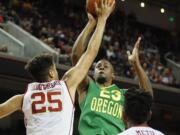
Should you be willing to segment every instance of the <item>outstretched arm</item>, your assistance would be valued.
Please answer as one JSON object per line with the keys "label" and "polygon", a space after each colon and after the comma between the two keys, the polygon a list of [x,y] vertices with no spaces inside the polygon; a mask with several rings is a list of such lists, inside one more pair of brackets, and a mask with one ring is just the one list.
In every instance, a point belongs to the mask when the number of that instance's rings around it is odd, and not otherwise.
{"label": "outstretched arm", "polygon": [[137,73],[139,79],[140,87],[141,88],[151,93],[152,97],[153,95],[153,93],[152,86],[149,79],[141,65],[139,59],[139,49],[141,38],[140,36],[135,44],[134,48],[132,52],[132,55],[128,50],[127,55],[128,53],[128,59],[130,63],[131,63],[134,68],[136,73]]}
{"label": "outstretched arm", "polygon": [[92,36],[88,45],[88,47],[86,51],[81,57],[77,64],[69,71],[67,72],[63,78],[66,81],[67,85],[69,88],[72,99],[74,100],[75,96],[75,93],[78,86],[82,81],[87,74],[89,69],[98,53],[100,46],[101,42],[105,27],[106,21],[112,11],[113,11],[115,3],[112,3],[112,4],[107,0],[101,0],[101,6],[99,7],[98,8],[96,3],[96,11],[98,15],[98,20],[97,25],[95,31]]}
{"label": "outstretched arm", "polygon": [[2,118],[9,115],[14,112],[18,110],[21,110],[23,100],[23,96],[25,95],[18,95],[14,96],[5,102],[1,104],[0,105],[0,118]]}
{"label": "outstretched arm", "polygon": [[88,41],[93,30],[96,24],[96,20],[95,19],[92,15],[88,13],[88,16],[89,20],[86,26],[80,34],[75,42],[75,44],[73,46],[71,60],[73,65],[75,65],[78,61],[82,55],[84,53],[86,48],[88,44]]}
{"label": "outstretched arm", "polygon": [[[85,51],[87,47],[89,39],[90,39],[90,36],[95,27],[97,22],[96,21],[94,17],[90,14],[88,12],[88,18],[89,20],[86,26],[80,34],[75,42],[75,44],[73,46],[71,57],[72,64],[73,66],[77,64],[78,61]],[[78,91],[79,102],[81,102],[84,98],[86,94],[86,88],[89,82],[89,78],[90,77],[86,76],[83,81],[79,85],[77,89]]]}

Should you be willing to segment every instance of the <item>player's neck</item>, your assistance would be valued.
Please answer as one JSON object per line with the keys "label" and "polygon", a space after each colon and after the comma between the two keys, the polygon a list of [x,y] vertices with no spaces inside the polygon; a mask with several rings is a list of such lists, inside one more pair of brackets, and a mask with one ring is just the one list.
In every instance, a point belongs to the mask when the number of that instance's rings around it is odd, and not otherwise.
{"label": "player's neck", "polygon": [[101,84],[97,82],[100,87],[107,87],[112,85],[112,81],[108,81],[110,82],[106,82],[102,84]]}
{"label": "player's neck", "polygon": [[47,78],[46,82],[50,82],[56,79],[52,78]]}
{"label": "player's neck", "polygon": [[147,122],[145,122],[141,124],[129,123],[129,125],[127,126],[132,127],[148,127],[148,126]]}

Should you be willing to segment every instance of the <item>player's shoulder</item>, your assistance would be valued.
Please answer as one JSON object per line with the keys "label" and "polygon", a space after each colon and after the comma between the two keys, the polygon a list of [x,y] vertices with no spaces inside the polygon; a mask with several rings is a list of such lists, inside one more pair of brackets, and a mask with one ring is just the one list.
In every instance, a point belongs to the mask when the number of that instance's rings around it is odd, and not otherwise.
{"label": "player's shoulder", "polygon": [[131,135],[135,134],[133,135],[138,134],[134,131],[141,129],[141,130],[144,129],[150,129],[152,131],[153,130],[155,134],[156,135],[165,135],[163,133],[159,131],[149,127],[148,128],[144,128],[140,127],[142,128],[138,127],[132,127],[128,129],[123,132],[118,134],[119,135]]}
{"label": "player's shoulder", "polygon": [[153,129],[156,133],[158,135],[165,135],[165,134],[158,130]]}
{"label": "player's shoulder", "polygon": [[165,135],[160,131],[150,127],[148,127],[149,129],[155,132],[155,135]]}

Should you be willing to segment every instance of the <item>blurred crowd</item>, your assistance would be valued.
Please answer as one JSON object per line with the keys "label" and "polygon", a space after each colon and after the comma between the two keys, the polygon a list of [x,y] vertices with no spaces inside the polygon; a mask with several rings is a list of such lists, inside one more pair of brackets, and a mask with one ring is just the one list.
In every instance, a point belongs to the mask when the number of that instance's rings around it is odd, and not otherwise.
{"label": "blurred crowd", "polygon": [[[135,42],[138,36],[142,37],[142,42],[140,54],[140,59],[143,66],[151,81],[158,84],[175,85],[179,83],[175,79],[172,72],[172,69],[166,66],[165,65],[165,61],[163,60],[163,56],[170,48],[175,54],[176,52],[179,41],[173,39],[172,34],[168,31],[167,31],[143,24],[139,23],[136,16],[133,12],[127,15],[125,12],[118,9],[109,19],[103,39],[103,44],[101,48],[100,52],[97,57],[96,61],[102,58],[105,58],[111,61],[114,66],[117,75],[137,79],[136,75],[133,71],[133,68],[129,65],[126,54],[127,50],[132,50]],[[18,1],[14,0],[14,3],[9,3],[5,1],[0,3],[0,23],[10,20],[14,22],[22,27],[27,31],[31,33],[45,43],[51,47],[59,51],[61,56],[64,56],[65,60],[65,63],[70,65],[70,56],[72,49],[73,44],[79,34],[85,25],[87,21],[87,19],[84,6],[71,5],[66,1],[61,1],[58,6],[56,5],[50,5],[46,3],[48,1],[36,1],[32,2],[26,1]]]}

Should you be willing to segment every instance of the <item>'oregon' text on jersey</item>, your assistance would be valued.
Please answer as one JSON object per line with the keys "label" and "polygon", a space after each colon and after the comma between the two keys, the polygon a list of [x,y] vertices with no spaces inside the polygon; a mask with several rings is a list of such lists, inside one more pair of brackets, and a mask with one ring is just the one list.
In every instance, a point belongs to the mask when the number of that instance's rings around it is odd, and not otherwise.
{"label": "'oregon' text on jersey", "polygon": [[87,95],[85,99],[80,105],[81,110],[81,114],[79,126],[80,135],[97,135],[95,134],[102,135],[116,135],[120,132],[124,130],[124,125],[122,119],[122,112],[124,101],[124,96],[125,90],[123,89],[119,89],[116,85],[112,85],[108,87],[102,88],[99,87],[95,82],[91,80],[89,84],[89,89],[88,87]]}

